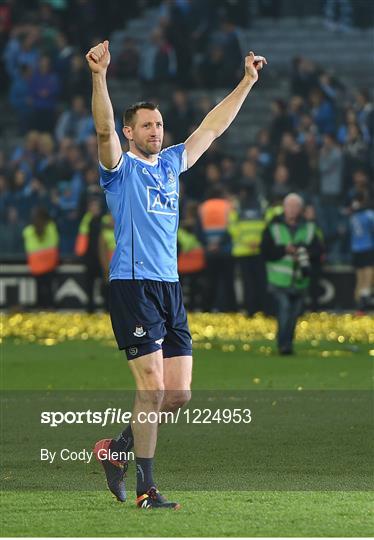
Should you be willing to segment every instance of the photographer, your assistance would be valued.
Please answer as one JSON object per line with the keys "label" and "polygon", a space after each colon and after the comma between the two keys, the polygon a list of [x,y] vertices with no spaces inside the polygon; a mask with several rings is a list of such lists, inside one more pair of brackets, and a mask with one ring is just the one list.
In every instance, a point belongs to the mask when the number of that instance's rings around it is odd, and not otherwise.
{"label": "photographer", "polygon": [[277,342],[280,354],[294,354],[292,345],[297,319],[303,310],[304,300],[310,281],[311,260],[321,257],[322,247],[315,223],[311,221],[307,222],[303,217],[303,201],[299,195],[291,193],[283,201],[284,214],[273,219],[264,231],[261,244],[261,250],[266,262],[269,287],[276,300],[278,328]]}

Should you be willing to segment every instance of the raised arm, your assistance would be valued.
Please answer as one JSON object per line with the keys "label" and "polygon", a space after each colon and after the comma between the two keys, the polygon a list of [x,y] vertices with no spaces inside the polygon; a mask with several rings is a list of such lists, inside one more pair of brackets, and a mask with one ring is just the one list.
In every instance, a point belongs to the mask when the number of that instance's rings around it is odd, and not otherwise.
{"label": "raised arm", "polygon": [[256,56],[251,51],[245,59],[245,73],[243,78],[234,90],[227,96],[214,108],[209,112],[195,132],[192,133],[185,143],[187,154],[187,164],[190,168],[209,147],[215,139],[219,137],[228,127],[232,122],[236,116],[249,92],[258,79],[258,72],[267,62],[265,58],[261,56]]}
{"label": "raised arm", "polygon": [[115,130],[114,114],[108,91],[106,80],[106,73],[110,61],[109,42],[105,41],[90,49],[86,56],[87,61],[92,73],[93,90],[92,93],[92,111],[97,135],[99,155],[100,162],[108,169],[114,168],[118,163],[122,155],[122,150],[119,138]]}

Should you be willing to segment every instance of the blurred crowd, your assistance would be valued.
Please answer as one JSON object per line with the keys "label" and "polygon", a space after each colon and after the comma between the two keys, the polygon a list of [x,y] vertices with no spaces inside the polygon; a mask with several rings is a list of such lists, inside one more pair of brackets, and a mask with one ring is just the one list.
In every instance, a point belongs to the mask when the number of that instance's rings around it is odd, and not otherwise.
{"label": "blurred crowd", "polygon": [[[83,55],[91,46],[118,29],[121,37],[113,51],[108,77],[127,81],[133,79],[142,83],[144,97],[170,97],[162,110],[165,126],[165,146],[183,141],[214,105],[214,88],[232,88],[241,76],[243,59],[240,43],[241,26],[249,24],[246,2],[214,2],[215,10],[211,10],[213,0],[182,2],[129,2],[124,10],[120,1],[106,2],[82,0],[69,1],[36,2],[9,1],[0,5],[0,35],[2,54],[0,69],[0,90],[16,118],[20,136],[8,152],[0,150],[0,250],[2,254],[19,255],[24,252],[24,229],[33,219],[35,209],[46,208],[57,227],[60,256],[75,257],[79,229],[92,201],[98,205],[100,214],[105,215],[105,202],[99,185],[96,139],[90,109],[91,80]],[[368,89],[347,90],[342,82],[307,58],[298,57],[293,59],[289,72],[290,90],[288,100],[277,99],[269,103],[269,120],[245,149],[239,160],[227,151],[224,137],[214,143],[193,168],[181,176],[181,230],[196,236],[205,248],[201,216],[203,205],[212,200],[222,200],[241,217],[252,213],[256,220],[270,221],[289,192],[298,192],[305,201],[306,217],[319,225],[325,248],[324,260],[331,263],[352,263],[350,221],[357,199],[364,208],[373,207],[374,106]],[[154,28],[147,43],[139,43],[120,31],[127,21],[152,4],[158,7]],[[228,221],[222,225],[225,233],[216,248],[233,257],[233,234]],[[126,146],[121,133],[122,111],[118,111],[117,126],[126,151]],[[193,88],[207,89],[206,94],[194,99]],[[221,276],[224,282],[232,275],[232,266],[229,262],[229,270]],[[152,87],[152,96],[145,94]]]}

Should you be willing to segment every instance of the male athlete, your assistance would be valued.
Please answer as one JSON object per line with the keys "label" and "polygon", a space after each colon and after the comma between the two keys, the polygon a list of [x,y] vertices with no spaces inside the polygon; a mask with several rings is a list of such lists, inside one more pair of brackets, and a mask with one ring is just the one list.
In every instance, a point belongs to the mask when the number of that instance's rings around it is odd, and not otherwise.
{"label": "male athlete", "polygon": [[164,132],[162,116],[156,105],[148,102],[137,103],[125,110],[123,132],[129,144],[129,152],[123,153],[115,127],[114,116],[106,82],[106,72],[110,61],[109,42],[105,41],[90,49],[86,56],[93,80],[92,109],[97,133],[101,178],[100,182],[106,194],[107,203],[115,222],[116,249],[110,266],[110,312],[113,329],[119,349],[125,350],[136,385],[136,394],[132,421],[117,439],[104,439],[95,444],[95,454],[104,467],[109,489],[122,502],[126,500],[124,477],[127,462],[122,458],[134,445],[136,460],[137,488],[136,504],[141,508],[179,508],[179,503],[167,501],[157,490],[153,477],[153,460],[157,438],[158,424],[153,421],[144,421],[149,412],[174,411],[189,401],[192,370],[192,344],[177,271],[177,244],[179,175],[192,166],[233,121],[250,90],[255,83],[266,59],[251,52],[245,59],[245,74],[237,87],[208,114],[194,133],[183,143],[161,150]]}

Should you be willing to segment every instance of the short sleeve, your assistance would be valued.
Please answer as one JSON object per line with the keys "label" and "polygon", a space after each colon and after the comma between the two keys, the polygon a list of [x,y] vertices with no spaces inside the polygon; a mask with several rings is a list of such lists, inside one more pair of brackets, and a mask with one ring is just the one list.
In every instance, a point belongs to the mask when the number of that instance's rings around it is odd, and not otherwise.
{"label": "short sleeve", "polygon": [[187,153],[184,142],[180,144],[171,146],[161,151],[160,155],[165,159],[170,162],[173,167],[177,172],[178,175],[186,171],[188,167],[187,166]]}
{"label": "short sleeve", "polygon": [[99,163],[100,179],[100,186],[106,191],[112,193],[117,193],[120,191],[122,183],[125,177],[126,173],[126,169],[128,166],[128,156],[125,154],[123,154],[120,159],[118,163],[114,168],[110,169],[106,168],[100,161]]}

